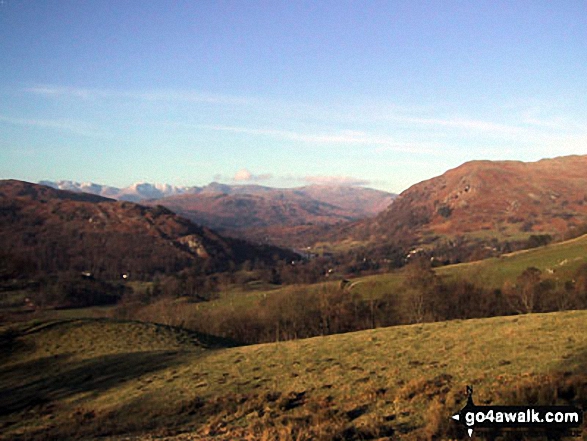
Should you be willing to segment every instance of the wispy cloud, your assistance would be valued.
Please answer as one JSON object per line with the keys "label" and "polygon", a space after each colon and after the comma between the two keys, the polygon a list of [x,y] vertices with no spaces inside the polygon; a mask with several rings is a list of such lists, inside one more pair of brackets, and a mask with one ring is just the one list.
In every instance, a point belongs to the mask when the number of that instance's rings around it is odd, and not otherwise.
{"label": "wispy cloud", "polygon": [[269,181],[269,180],[284,183],[287,185],[312,185],[361,186],[372,185],[375,181],[344,175],[312,175],[302,176],[298,175],[276,176],[270,173],[260,174],[255,174],[251,172],[246,168],[242,168],[235,173],[231,179],[220,174],[213,175],[214,180],[219,181],[230,181],[235,183],[239,183]]}
{"label": "wispy cloud", "polygon": [[[234,110],[240,121],[246,121],[248,114],[255,116],[249,122],[233,123],[223,111],[212,124],[186,124],[175,120],[171,125],[292,141],[313,145],[354,146],[370,147],[377,153],[390,152],[411,153],[437,156],[476,148],[475,145],[498,149],[508,144],[513,148],[532,147],[538,150],[547,150],[555,145],[570,152],[565,146],[571,145],[583,151],[582,143],[587,135],[587,125],[556,114],[546,105],[518,106],[511,108],[501,107],[502,113],[485,118],[476,117],[472,114],[451,115],[447,109],[443,111],[428,107],[404,107],[388,103],[336,103],[329,105],[283,101],[260,97],[248,97],[225,95],[192,90],[149,90],[137,91],[46,85],[36,85],[23,89],[26,93],[57,99],[71,99],[90,102],[101,101],[111,107],[114,101],[134,101],[142,103],[198,103],[223,106]],[[45,120],[23,120],[33,125],[57,128],[81,134],[91,134],[91,128],[73,122]],[[291,121],[305,121],[310,129],[289,129]],[[190,116],[201,118],[202,112]],[[324,127],[335,128],[327,132]]]}
{"label": "wispy cloud", "polygon": [[558,135],[574,132],[587,132],[587,124],[582,124],[576,121],[572,121],[562,116],[552,116],[546,117],[537,115],[534,111],[528,110],[521,113],[510,114],[511,124],[498,123],[491,121],[456,117],[438,118],[408,117],[397,117],[396,120],[417,125],[446,127],[470,131],[484,132],[488,132],[505,135],[523,135],[535,133],[550,133]]}
{"label": "wispy cloud", "polygon": [[96,90],[67,87],[45,86],[37,86],[23,89],[25,92],[48,97],[59,97],[68,96],[86,100],[89,99],[93,99],[102,96],[107,96],[103,93]]}
{"label": "wispy cloud", "polygon": [[351,186],[359,186],[370,185],[372,182],[368,180],[347,176],[342,176],[333,175],[329,176],[307,176],[301,179],[307,183],[317,185],[328,185]]}
{"label": "wispy cloud", "polygon": [[335,134],[311,134],[284,130],[264,128],[260,129],[252,128],[218,125],[201,125],[200,127],[205,129],[253,135],[276,137],[291,140],[315,143],[319,143],[360,144],[366,144],[368,139],[364,133],[352,131],[346,131]]}
{"label": "wispy cloud", "polygon": [[[519,156],[514,152],[533,151],[533,156],[549,157],[554,155],[575,154],[587,153],[587,125],[561,117],[537,118],[527,114],[522,116],[512,116],[513,124],[502,124],[489,121],[460,118],[402,118],[403,121],[419,126],[423,126],[447,128],[445,144],[450,139],[466,142],[470,139],[477,152],[489,150],[496,154],[497,158],[513,153],[513,157]],[[522,158],[530,157],[526,154]]]}
{"label": "wispy cloud", "polygon": [[407,117],[396,118],[401,121],[418,125],[435,126],[447,127],[452,128],[470,131],[476,131],[497,133],[506,134],[519,134],[524,129],[520,127],[501,124],[488,121],[468,119],[458,118],[429,118]]}
{"label": "wispy cloud", "polygon": [[64,119],[50,120],[52,119],[37,119],[15,118],[0,115],[0,123],[3,123],[12,125],[52,129],[60,131],[67,131],[79,135],[89,137],[95,137],[104,136],[104,134],[99,131],[92,125],[84,122],[72,120]]}
{"label": "wispy cloud", "polygon": [[435,151],[430,145],[421,143],[406,143],[400,142],[388,137],[372,135],[361,131],[343,131],[336,133],[321,134],[313,133],[307,133],[284,130],[264,128],[252,128],[218,125],[199,125],[198,127],[203,129],[236,133],[258,136],[265,136],[313,144],[352,145],[357,145],[372,146],[389,150],[413,153],[430,153],[434,155]]}
{"label": "wispy cloud", "polygon": [[257,101],[252,98],[206,93],[190,90],[160,90],[138,91],[129,91],[106,89],[80,88],[73,87],[43,85],[25,88],[25,92],[47,97],[60,98],[72,98],[91,101],[102,99],[129,99],[143,101],[192,102],[219,104],[247,105]]}

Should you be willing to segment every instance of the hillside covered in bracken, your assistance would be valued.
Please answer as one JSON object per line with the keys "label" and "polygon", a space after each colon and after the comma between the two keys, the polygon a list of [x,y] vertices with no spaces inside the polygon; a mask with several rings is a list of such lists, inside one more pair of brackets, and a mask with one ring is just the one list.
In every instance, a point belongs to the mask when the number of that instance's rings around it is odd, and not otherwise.
{"label": "hillside covered in bracken", "polygon": [[545,234],[551,235],[562,234],[583,226],[587,220],[587,156],[568,156],[528,163],[517,161],[476,161],[468,162],[441,175],[414,185],[399,195],[391,206],[374,218],[359,222],[338,232],[339,239],[352,238],[375,243],[392,242],[412,245],[438,243],[459,239],[513,241],[526,239],[532,235]]}

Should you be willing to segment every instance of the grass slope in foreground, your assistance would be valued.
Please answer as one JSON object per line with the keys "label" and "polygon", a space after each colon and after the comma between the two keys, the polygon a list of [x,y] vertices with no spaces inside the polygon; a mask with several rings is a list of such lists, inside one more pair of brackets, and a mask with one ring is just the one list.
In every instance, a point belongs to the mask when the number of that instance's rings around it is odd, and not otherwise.
{"label": "grass slope in foreground", "polygon": [[394,327],[280,343],[228,348],[217,341],[201,341],[203,337],[173,328],[141,323],[91,319],[20,325],[3,331],[1,341],[3,357],[0,362],[0,439],[52,439],[130,436],[140,439],[166,436],[176,439],[251,439],[300,440],[387,439],[460,439],[463,432],[448,418],[464,404],[464,388],[474,384],[477,404],[587,403],[587,311],[562,312]]}

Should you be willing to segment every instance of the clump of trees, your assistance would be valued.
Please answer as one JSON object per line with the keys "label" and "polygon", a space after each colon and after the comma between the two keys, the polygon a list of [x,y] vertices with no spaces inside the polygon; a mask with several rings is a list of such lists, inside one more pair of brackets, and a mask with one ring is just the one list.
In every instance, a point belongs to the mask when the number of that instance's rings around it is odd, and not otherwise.
{"label": "clump of trees", "polygon": [[406,276],[401,288],[399,318],[402,324],[416,323],[497,316],[512,314],[500,289],[492,290],[465,279],[447,280],[440,277],[434,273],[428,260],[424,259],[418,259],[406,268]]}
{"label": "clump of trees", "polygon": [[534,234],[529,236],[527,243],[527,248],[534,248],[547,245],[551,242],[553,241],[553,237],[551,235],[547,234],[542,234],[534,235]]}
{"label": "clump of trees", "polygon": [[310,291],[306,288],[300,287],[268,294],[257,303],[254,308],[243,309],[229,304],[222,307],[211,309],[191,318],[186,325],[201,332],[214,334],[245,343],[255,343],[288,340],[348,332],[369,327],[368,305],[364,303],[358,294],[351,293],[332,285],[326,285]]}
{"label": "clump of trees", "polygon": [[31,294],[34,306],[65,308],[78,308],[83,307],[114,304],[118,302],[129,289],[120,283],[113,283],[100,280],[74,272],[63,272],[56,275],[47,276],[39,280],[37,290]]}
{"label": "clump of trees", "polygon": [[553,279],[544,277],[543,273],[538,268],[529,267],[520,274],[514,283],[506,282],[502,289],[510,307],[514,313],[523,314],[535,312],[548,312],[562,310],[587,308],[587,264],[584,264],[575,271],[573,278],[562,283],[556,283]]}

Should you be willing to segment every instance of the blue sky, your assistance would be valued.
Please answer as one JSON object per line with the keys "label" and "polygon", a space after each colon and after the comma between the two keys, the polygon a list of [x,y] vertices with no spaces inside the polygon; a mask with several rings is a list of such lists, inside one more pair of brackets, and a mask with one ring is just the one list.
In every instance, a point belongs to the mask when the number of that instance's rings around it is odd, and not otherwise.
{"label": "blue sky", "polygon": [[530,161],[570,154],[587,154],[587,3],[583,1],[341,1],[134,1],[4,0],[0,2],[0,178],[90,181],[122,187],[140,181],[200,186],[213,180],[287,187],[317,183],[349,183],[398,192],[472,159],[506,159]]}

